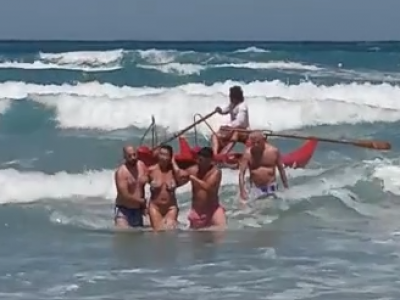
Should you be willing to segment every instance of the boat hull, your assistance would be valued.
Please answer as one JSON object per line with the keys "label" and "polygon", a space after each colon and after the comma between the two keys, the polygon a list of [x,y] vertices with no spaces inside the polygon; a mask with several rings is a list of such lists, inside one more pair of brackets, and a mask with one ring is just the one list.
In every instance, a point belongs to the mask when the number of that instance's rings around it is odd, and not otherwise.
{"label": "boat hull", "polygon": [[[282,160],[285,167],[292,168],[304,168],[311,159],[318,145],[318,140],[306,140],[301,146],[293,151],[282,156]],[[197,153],[200,148],[199,146],[193,147],[191,148],[185,137],[178,137],[179,147],[179,151],[174,156],[175,159],[180,168],[185,169],[195,164],[196,163]],[[219,155],[214,158],[215,162],[232,168],[236,167],[243,153],[229,153],[224,155]],[[152,165],[156,163],[156,158],[150,148],[146,146],[140,146],[138,149],[138,158],[148,166]]]}

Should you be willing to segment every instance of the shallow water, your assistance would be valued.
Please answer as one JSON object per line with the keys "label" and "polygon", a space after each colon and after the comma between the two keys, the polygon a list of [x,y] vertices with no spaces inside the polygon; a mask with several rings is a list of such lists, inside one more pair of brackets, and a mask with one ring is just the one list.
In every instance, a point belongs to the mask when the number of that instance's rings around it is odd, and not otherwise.
{"label": "shallow water", "polygon": [[[396,129],[400,122],[398,44],[288,44],[164,43],[84,44],[58,43],[0,45],[0,232],[2,243],[0,250],[0,296],[5,299],[194,299],[300,299],[331,300],[399,299],[400,190],[399,135]],[[190,196],[188,185],[179,189],[178,194],[181,210],[179,231],[157,234],[147,231],[115,232],[112,226],[113,201],[115,194],[112,171],[121,161],[121,147],[127,143],[138,144],[153,115],[159,126],[170,132],[189,126],[195,113],[206,114],[216,106],[226,103],[228,88],[237,81],[242,84],[250,109],[252,127],[332,137],[383,139],[391,141],[394,149],[386,153],[333,144],[322,144],[305,170],[288,170],[290,190],[278,193],[278,201],[251,202],[245,210],[238,205],[237,172],[224,169],[221,199],[227,210],[229,224],[227,232],[189,231],[187,217]],[[299,141],[270,139],[285,153],[299,146]],[[225,122],[222,116],[209,120],[214,128]],[[207,137],[211,134],[204,125],[197,129]]]}

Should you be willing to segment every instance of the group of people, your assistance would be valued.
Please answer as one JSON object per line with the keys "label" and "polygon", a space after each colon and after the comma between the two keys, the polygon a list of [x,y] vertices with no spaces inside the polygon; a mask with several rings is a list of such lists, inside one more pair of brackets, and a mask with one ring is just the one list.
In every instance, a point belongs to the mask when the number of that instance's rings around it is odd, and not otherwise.
{"label": "group of people", "polygon": [[[156,231],[176,229],[178,222],[179,207],[175,190],[184,185],[190,183],[192,188],[191,207],[188,217],[191,229],[198,229],[212,227],[216,229],[224,229],[227,224],[225,210],[220,202],[219,193],[222,177],[222,171],[214,162],[214,155],[222,153],[228,153],[237,141],[248,142],[239,164],[239,189],[241,201],[245,202],[250,197],[260,198],[274,196],[278,187],[276,181],[276,169],[278,169],[284,187],[288,188],[287,179],[278,149],[268,143],[265,135],[259,131],[249,131],[249,123],[248,108],[244,101],[243,93],[240,87],[235,86],[230,89],[230,104],[224,109],[217,107],[216,112],[223,114],[231,114],[231,123],[227,126],[222,126],[218,132],[213,135],[212,147],[203,147],[198,151],[196,164],[186,169],[180,169],[174,158],[173,148],[169,145],[162,145],[154,152],[158,162],[151,166],[147,166],[139,159],[134,146],[126,146],[122,149],[125,162],[115,171],[115,181],[117,192],[114,220],[118,228],[143,227],[145,215],[149,217],[151,227]],[[250,181],[251,189],[250,194],[245,188],[245,172],[250,170]],[[150,196],[147,202],[145,198],[145,188],[147,184],[150,188]]]}

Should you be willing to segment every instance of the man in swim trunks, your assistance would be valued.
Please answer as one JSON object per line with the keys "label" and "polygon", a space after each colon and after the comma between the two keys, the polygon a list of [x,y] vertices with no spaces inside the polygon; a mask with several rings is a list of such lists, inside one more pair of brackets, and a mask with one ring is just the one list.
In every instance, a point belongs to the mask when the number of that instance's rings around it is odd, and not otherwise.
{"label": "man in swim trunks", "polygon": [[146,205],[146,201],[144,197],[144,187],[147,181],[147,172],[145,164],[138,160],[136,151],[133,146],[127,146],[123,148],[123,154],[125,161],[121,166],[119,166],[115,173],[115,182],[117,191],[117,195],[115,203],[115,214],[114,218],[115,226],[119,228],[139,227],[143,227],[143,216]]}
{"label": "man in swim trunks", "polygon": [[261,131],[253,131],[249,136],[251,146],[246,149],[239,164],[239,181],[240,197],[243,202],[248,198],[248,194],[245,188],[244,176],[247,169],[251,170],[250,171],[251,196],[257,199],[277,196],[275,194],[278,188],[276,180],[276,167],[279,171],[284,188],[288,188],[288,184],[286,175],[279,150],[275,147],[267,143],[266,138]]}
{"label": "man in swim trunks", "polygon": [[[245,130],[250,129],[248,107],[244,100],[243,92],[240,86],[232,86],[229,93],[230,101],[228,106],[224,108],[217,107],[216,110],[219,114],[225,115],[230,114],[230,123],[224,126],[221,126],[218,132],[212,135],[212,143],[213,155],[221,154],[225,154],[231,151],[236,142],[246,143],[249,134]],[[236,132],[235,129],[241,129]]]}
{"label": "man in swim trunks", "polygon": [[186,182],[190,181],[192,186],[192,203],[190,212],[188,218],[190,222],[190,228],[197,229],[210,227],[212,226],[216,229],[224,229],[226,226],[226,218],[224,209],[219,202],[219,190],[221,183],[222,171],[213,164],[213,150],[209,147],[203,147],[197,154],[197,164],[184,171],[179,169],[180,176],[186,177]]}

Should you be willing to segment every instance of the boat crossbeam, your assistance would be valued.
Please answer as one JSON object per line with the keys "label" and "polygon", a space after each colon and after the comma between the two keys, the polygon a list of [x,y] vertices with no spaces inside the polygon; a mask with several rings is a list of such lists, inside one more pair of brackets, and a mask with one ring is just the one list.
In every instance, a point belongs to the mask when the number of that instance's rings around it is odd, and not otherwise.
{"label": "boat crossbeam", "polygon": [[142,136],[139,143],[141,145],[143,144],[145,139],[149,133],[150,131],[151,133],[151,145],[152,149],[158,142],[157,126],[155,120],[154,116],[152,114],[151,119],[151,123]]}
{"label": "boat crossbeam", "polygon": [[[198,135],[197,126],[194,127],[195,143],[197,147],[198,145]],[[197,121],[197,118],[201,119],[204,118],[201,114],[198,113],[194,115],[193,119],[194,123]],[[212,133],[212,134],[216,134],[216,133],[212,128],[210,124],[205,120],[204,121],[203,121],[205,124],[207,126]],[[202,134],[203,138],[210,142],[210,139],[204,134]]]}

